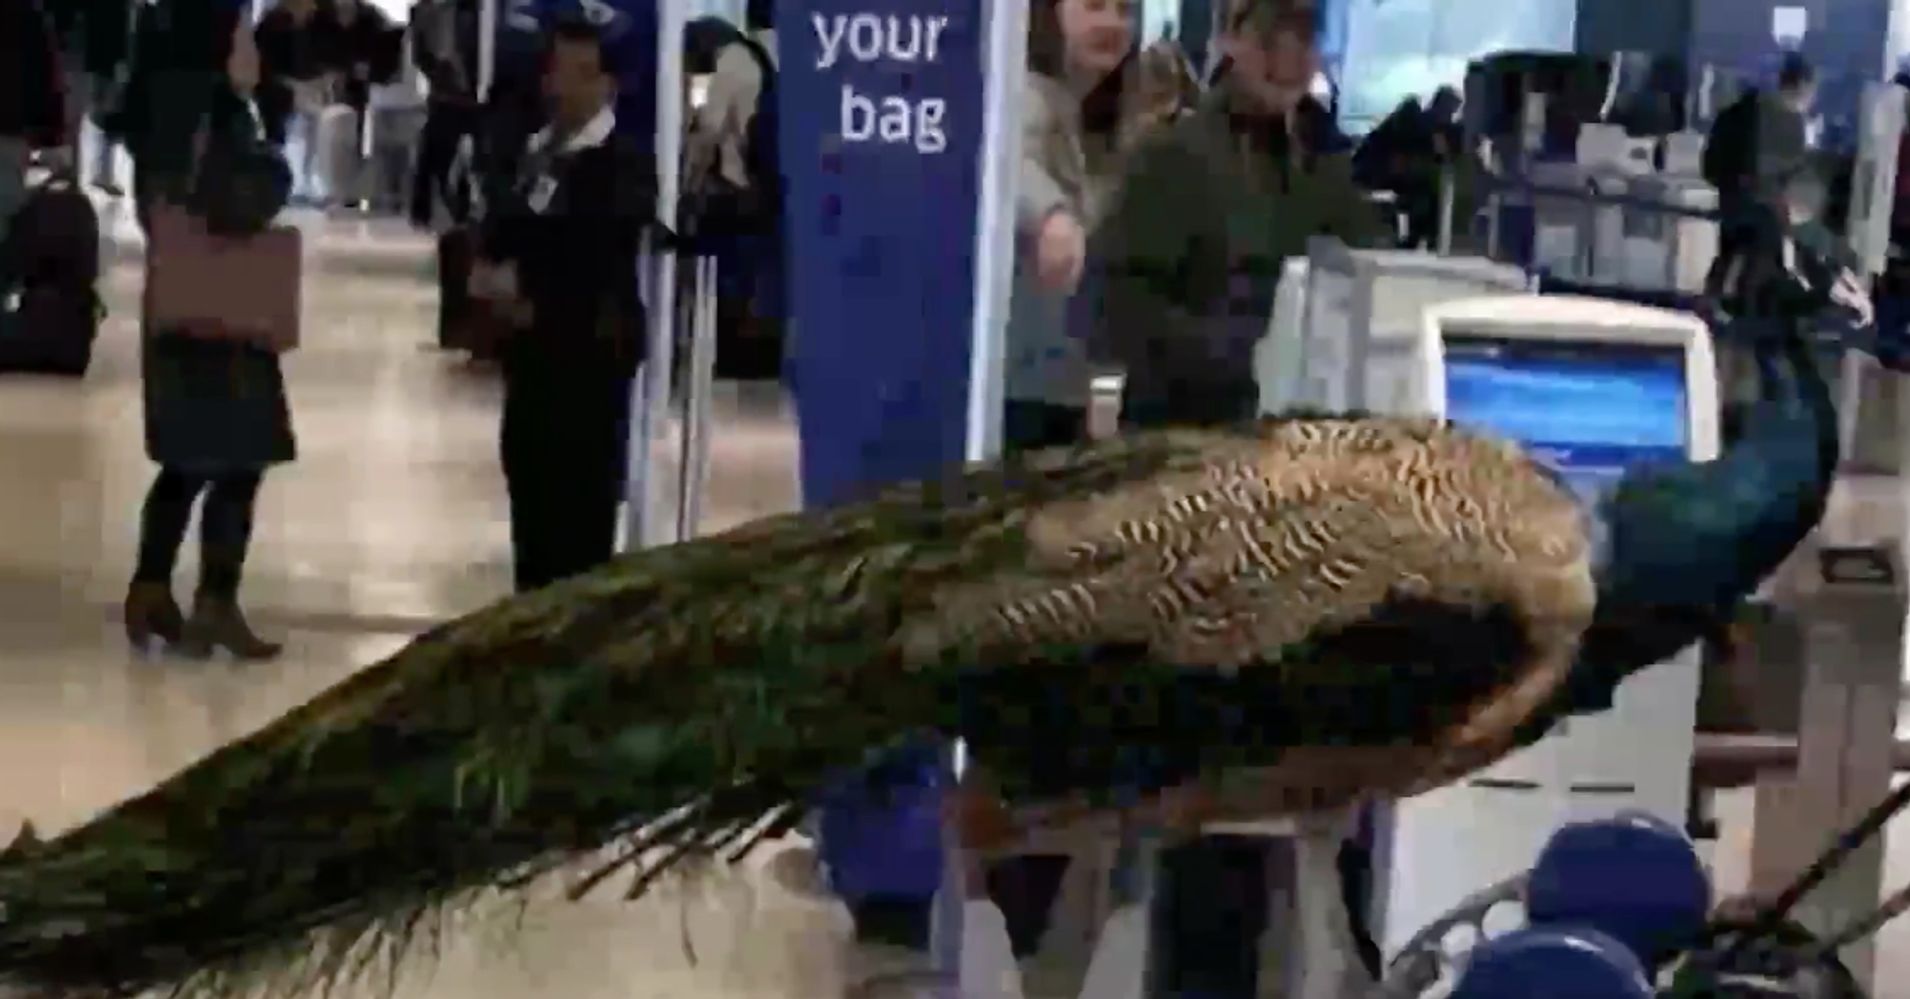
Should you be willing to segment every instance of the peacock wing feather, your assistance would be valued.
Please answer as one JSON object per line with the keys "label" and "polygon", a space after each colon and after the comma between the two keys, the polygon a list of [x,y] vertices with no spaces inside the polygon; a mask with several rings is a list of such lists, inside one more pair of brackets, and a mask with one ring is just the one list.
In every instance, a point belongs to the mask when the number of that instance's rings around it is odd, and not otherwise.
{"label": "peacock wing feather", "polygon": [[351,973],[372,943],[394,956],[436,910],[614,844],[639,889],[660,872],[698,855],[739,849],[788,824],[822,784],[927,730],[970,738],[979,763],[1027,798],[1092,793],[1150,766],[1155,781],[1270,764],[1278,777],[1255,803],[1264,810],[1417,787],[1490,761],[1527,707],[1558,684],[1591,608],[1591,582],[1576,508],[1513,447],[1422,422],[1286,420],[1250,433],[1177,432],[1139,436],[897,490],[860,505],[760,522],[727,534],[626,557],[599,572],[449,622],[285,716],[74,830],[0,853],[0,982],[62,995],[126,996],[162,985],[223,997],[263,985],[295,993]]}

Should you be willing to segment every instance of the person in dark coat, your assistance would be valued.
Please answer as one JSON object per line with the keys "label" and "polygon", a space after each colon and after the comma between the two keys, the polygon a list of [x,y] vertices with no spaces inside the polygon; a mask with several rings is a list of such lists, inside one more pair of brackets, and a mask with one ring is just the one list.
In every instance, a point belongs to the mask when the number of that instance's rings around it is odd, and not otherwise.
{"label": "person in dark coat", "polygon": [[515,585],[523,593],[590,570],[612,558],[623,484],[630,392],[644,346],[644,315],[634,279],[644,231],[654,216],[654,159],[616,128],[614,66],[595,27],[569,20],[554,27],[547,50],[544,89],[551,106],[549,124],[528,141],[509,197],[485,218],[471,291],[514,318],[517,329],[503,348],[505,397],[500,450],[510,498]]}
{"label": "person in dark coat", "polygon": [[1233,0],[1218,45],[1228,56],[1226,74],[1194,113],[1178,121],[1128,161],[1121,190],[1100,234],[1098,254],[1105,272],[1103,298],[1089,331],[1091,349],[1127,370],[1121,419],[1127,426],[1224,425],[1252,419],[1260,393],[1253,380],[1252,348],[1265,333],[1285,258],[1305,253],[1309,239],[1320,234],[1367,246],[1383,243],[1387,231],[1352,182],[1350,165],[1322,136],[1326,114],[1308,95],[1318,58],[1313,47],[1314,9],[1303,0]]}
{"label": "person in dark coat", "polygon": [[104,129],[120,98],[129,52],[135,0],[63,0],[48,6],[64,48],[64,72],[68,111],[66,131],[75,157],[76,174],[101,192],[115,198],[124,193],[115,180],[114,158],[116,144],[110,135],[103,134],[87,163],[78,163],[83,122],[90,117]]}
{"label": "person in dark coat", "polygon": [[1718,117],[1706,146],[1705,178],[1718,188],[1720,217],[1719,250],[1705,282],[1708,295],[1721,295],[1726,274],[1733,265],[1737,254],[1756,239],[1760,223],[1772,215],[1783,216],[1779,204],[1782,186],[1808,158],[1807,116],[1818,92],[1815,69],[1800,53],[1788,53],[1782,61],[1775,92],[1749,91]]}
{"label": "person in dark coat", "polygon": [[477,80],[481,10],[476,0],[420,0],[413,8],[407,32],[411,58],[429,84],[428,109],[415,166],[409,217],[418,228],[430,228],[439,200],[460,214],[459,200],[447,186],[462,141],[475,135],[479,125]]}
{"label": "person in dark coat", "polygon": [[[1226,57],[1227,71],[1202,106],[1129,163],[1124,188],[1104,229],[1106,292],[1093,342],[1127,369],[1120,421],[1130,429],[1233,425],[1254,419],[1258,399],[1250,353],[1267,330],[1284,261],[1321,234],[1361,247],[1382,243],[1386,230],[1353,183],[1351,165],[1320,136],[1322,110],[1308,95],[1318,67],[1318,14],[1311,0],[1230,0],[1216,43]],[[1148,995],[1252,996],[1258,992],[1258,940],[1268,920],[1266,873],[1271,862],[1267,840],[1249,837],[1201,836],[1164,850],[1152,906]]]}
{"label": "person in dark coat", "polygon": [[[141,648],[156,638],[183,654],[204,659],[221,647],[242,660],[276,657],[282,646],[257,637],[240,611],[237,597],[253,527],[255,501],[266,469],[295,459],[296,447],[278,355],[241,341],[192,338],[178,330],[146,329],[142,338],[142,371],[147,453],[160,467],[143,507],[138,562],[124,607],[127,638]],[[258,78],[258,56],[236,0],[173,0],[142,8],[135,67],[129,84],[126,141],[135,163],[135,194],[142,225],[157,203],[184,201],[197,166],[196,135],[205,134],[207,143],[258,141],[257,123],[247,99]],[[194,505],[202,496],[200,577],[191,617],[184,617],[171,592],[172,575]]]}
{"label": "person in dark coat", "polygon": [[65,141],[65,102],[59,52],[53,24],[45,17],[39,0],[0,0],[0,240],[4,239],[10,220],[26,198],[25,175],[34,151],[57,148]]}

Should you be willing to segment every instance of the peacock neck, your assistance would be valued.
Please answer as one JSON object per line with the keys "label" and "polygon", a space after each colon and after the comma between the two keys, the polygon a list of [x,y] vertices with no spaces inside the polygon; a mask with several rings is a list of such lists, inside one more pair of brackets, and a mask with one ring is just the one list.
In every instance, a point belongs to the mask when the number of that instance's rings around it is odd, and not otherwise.
{"label": "peacock neck", "polygon": [[1788,414],[1797,421],[1797,431],[1807,435],[1810,459],[1808,524],[1803,526],[1806,534],[1821,516],[1841,460],[1839,414],[1830,384],[1823,375],[1822,362],[1802,336],[1792,329],[1786,331],[1777,350],[1782,363],[1785,386],[1771,385],[1767,390],[1772,398],[1786,398]]}

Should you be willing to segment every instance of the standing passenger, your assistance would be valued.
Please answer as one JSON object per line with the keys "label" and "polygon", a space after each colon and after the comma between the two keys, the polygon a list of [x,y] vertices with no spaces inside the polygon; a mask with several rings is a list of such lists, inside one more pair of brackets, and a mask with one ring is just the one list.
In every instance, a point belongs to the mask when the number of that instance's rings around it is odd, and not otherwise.
{"label": "standing passenger", "polygon": [[1102,239],[1107,288],[1095,336],[1128,372],[1121,419],[1130,427],[1227,424],[1253,418],[1259,397],[1251,361],[1254,345],[1267,331],[1275,291],[1286,257],[1305,253],[1310,237],[1329,234],[1355,245],[1375,245],[1387,235],[1379,218],[1354,187],[1345,157],[1321,151],[1318,145],[1330,122],[1308,95],[1317,67],[1313,0],[1232,0],[1219,42],[1228,69],[1197,111],[1179,121],[1132,159]]}
{"label": "standing passenger", "polygon": [[[143,507],[137,565],[125,604],[125,630],[136,647],[158,638],[193,658],[206,658],[220,648],[245,661],[274,658],[282,647],[255,634],[240,611],[237,596],[252,534],[257,494],[267,468],[295,459],[296,445],[278,354],[240,340],[206,339],[175,329],[147,329],[142,334],[142,381],[148,455],[160,468]],[[198,171],[198,142],[246,147],[261,140],[248,101],[259,77],[258,56],[237,4],[227,0],[175,0],[141,7],[134,67],[128,87],[125,141],[135,163],[135,197],[142,225],[161,202],[184,203]],[[200,581],[190,619],[183,619],[172,593],[172,576],[195,503],[202,496]]]}
{"label": "standing passenger", "polygon": [[488,214],[480,241],[480,262],[472,275],[473,295],[502,301],[518,328],[504,348],[505,399],[500,448],[510,499],[515,579],[518,592],[528,592],[597,567],[612,557],[624,476],[623,460],[631,384],[643,352],[645,319],[635,280],[642,236],[654,212],[654,160],[616,130],[614,70],[596,28],[568,21],[553,29],[546,58],[544,88],[550,107],[549,125],[529,139],[509,197]]}
{"label": "standing passenger", "polygon": [[1087,437],[1091,373],[1086,343],[1068,329],[1069,301],[1081,288],[1090,236],[1100,225],[1120,177],[1125,146],[1139,128],[1142,111],[1135,76],[1132,0],[1041,0],[1031,12],[1030,65],[1022,107],[1023,151],[1017,198],[1019,251],[1008,329],[1003,442],[1007,451],[1063,446]]}
{"label": "standing passenger", "polygon": [[[1107,289],[1097,337],[1127,369],[1121,421],[1132,428],[1225,425],[1252,420],[1259,404],[1251,353],[1271,320],[1275,292],[1286,258],[1306,252],[1310,237],[1327,234],[1357,246],[1377,245],[1386,235],[1379,219],[1354,186],[1346,157],[1320,149],[1329,121],[1308,95],[1317,71],[1317,13],[1312,0],[1231,0],[1217,41],[1228,66],[1204,104],[1135,157],[1106,230]],[[1205,836],[1163,852],[1155,902],[1151,996],[1251,996],[1257,994],[1258,941],[1267,920],[1267,842],[1256,838]]]}

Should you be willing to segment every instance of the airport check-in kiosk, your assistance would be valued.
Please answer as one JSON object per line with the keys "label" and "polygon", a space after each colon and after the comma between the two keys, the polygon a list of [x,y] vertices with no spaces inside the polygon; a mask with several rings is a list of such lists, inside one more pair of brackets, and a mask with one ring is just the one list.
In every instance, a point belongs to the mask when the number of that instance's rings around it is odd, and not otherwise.
{"label": "airport check-in kiosk", "polygon": [[[1398,411],[1435,414],[1515,440],[1558,468],[1587,504],[1597,502],[1628,469],[1642,462],[1708,460],[1720,449],[1716,373],[1708,328],[1694,316],[1604,301],[1532,295],[1453,301],[1426,309],[1413,357],[1418,363]],[[1420,929],[1480,889],[1528,870],[1548,837],[1564,823],[1638,808],[1682,826],[1688,809],[1700,665],[1696,647],[1626,680],[1608,712],[1569,720],[1544,740],[1463,781],[1389,806],[1378,825],[1376,923],[1381,950],[1393,955]]]}
{"label": "airport check-in kiosk", "polygon": [[1392,411],[1400,394],[1409,390],[1413,373],[1430,361],[1416,354],[1428,347],[1419,333],[1423,312],[1436,303],[1496,294],[1516,294],[1530,289],[1529,277],[1519,268],[1479,258],[1443,257],[1420,251],[1351,249],[1335,239],[1312,240],[1304,267],[1289,265],[1276,298],[1273,321],[1260,349],[1263,411],[1274,412],[1299,406],[1338,412],[1347,410]]}

